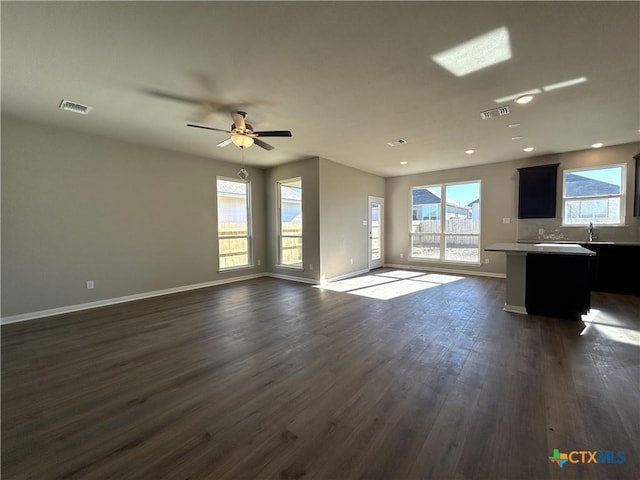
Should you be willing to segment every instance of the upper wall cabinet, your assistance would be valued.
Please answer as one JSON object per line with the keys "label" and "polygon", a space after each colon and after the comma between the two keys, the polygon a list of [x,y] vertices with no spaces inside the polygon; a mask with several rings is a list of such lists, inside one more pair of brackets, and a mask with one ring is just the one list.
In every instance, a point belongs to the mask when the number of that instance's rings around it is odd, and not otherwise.
{"label": "upper wall cabinet", "polygon": [[558,163],[546,165],[523,168],[519,168],[518,215],[518,219],[545,218],[556,218],[556,210],[557,174]]}

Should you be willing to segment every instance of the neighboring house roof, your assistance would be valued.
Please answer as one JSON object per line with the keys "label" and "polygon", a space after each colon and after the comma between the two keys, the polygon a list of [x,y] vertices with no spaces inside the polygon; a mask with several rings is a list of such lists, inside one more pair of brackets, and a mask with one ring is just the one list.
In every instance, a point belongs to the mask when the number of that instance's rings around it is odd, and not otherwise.
{"label": "neighboring house roof", "polygon": [[288,201],[299,202],[302,200],[302,189],[299,187],[293,187],[286,185],[281,185],[281,193],[283,201],[290,200]]}
{"label": "neighboring house roof", "polygon": [[[427,188],[422,189],[413,189],[413,205],[424,205],[437,204],[441,202],[441,197]],[[447,205],[453,206],[457,206],[463,208],[468,208],[468,205],[464,205],[459,203],[454,200],[448,200]]]}
{"label": "neighboring house roof", "polygon": [[424,205],[440,203],[440,196],[425,188],[426,189],[413,189],[413,205]]}
{"label": "neighboring house roof", "polygon": [[246,183],[239,182],[235,181],[219,180],[217,186],[218,184],[218,193],[228,196],[245,196],[247,191]]}
{"label": "neighboring house roof", "polygon": [[620,186],[606,182],[582,176],[578,174],[568,173],[565,178],[566,182],[566,196],[571,197],[610,194],[620,194]]}
{"label": "neighboring house roof", "polygon": [[480,199],[478,199],[480,198],[476,199],[469,203],[468,206],[470,206],[470,207],[474,205],[475,204],[476,204],[480,203]]}

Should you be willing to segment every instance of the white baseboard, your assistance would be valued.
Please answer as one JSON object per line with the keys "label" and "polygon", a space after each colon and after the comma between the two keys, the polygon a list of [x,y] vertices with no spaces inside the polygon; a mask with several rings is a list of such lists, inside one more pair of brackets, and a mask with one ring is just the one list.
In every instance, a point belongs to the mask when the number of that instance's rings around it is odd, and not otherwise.
{"label": "white baseboard", "polygon": [[90,309],[127,302],[165,295],[220,285],[230,283],[263,277],[269,275],[265,273],[256,273],[247,275],[201,283],[131,295],[80,304],[15,315],[0,318],[1,325],[25,321]]}
{"label": "white baseboard", "polygon": [[299,277],[270,272],[268,272],[263,275],[270,277],[278,279],[293,281],[310,284],[315,284],[320,283],[316,280],[303,277]]}
{"label": "white baseboard", "polygon": [[505,303],[503,310],[507,312],[508,312],[527,315],[528,313],[526,309],[526,308],[527,307],[510,305]]}
{"label": "white baseboard", "polygon": [[350,272],[333,277],[329,279],[325,279],[319,283],[324,284],[326,283],[338,281],[353,277],[360,275],[362,275],[370,272],[370,269],[366,268],[368,269],[357,270],[359,271]]}
{"label": "white baseboard", "polygon": [[[318,280],[269,272],[259,273],[201,283],[125,296],[86,303],[38,311],[3,317],[0,320],[1,325],[14,323],[85,310],[159,296],[215,286],[230,283],[258,278],[267,276],[278,279],[293,281],[309,284],[319,284]],[[404,269],[409,269],[457,274],[472,275],[502,278],[506,278],[505,274],[459,270],[445,268],[395,264],[385,264],[385,267]],[[324,282],[337,281],[367,273],[369,268],[336,276]]]}
{"label": "white baseboard", "polygon": [[506,274],[490,272],[473,271],[456,269],[439,267],[422,266],[403,264],[385,264],[384,267],[403,269],[426,271],[456,274],[464,275],[479,276],[497,278],[506,278]]}

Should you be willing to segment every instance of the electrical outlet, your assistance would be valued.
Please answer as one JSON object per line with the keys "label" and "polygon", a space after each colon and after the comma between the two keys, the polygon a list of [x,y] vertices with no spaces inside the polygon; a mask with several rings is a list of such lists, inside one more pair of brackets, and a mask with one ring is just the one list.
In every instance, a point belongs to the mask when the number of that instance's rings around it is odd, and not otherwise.
{"label": "electrical outlet", "polygon": [[502,223],[505,224],[510,224],[510,217],[503,217],[502,219]]}
{"label": "electrical outlet", "polygon": [[351,257],[350,261],[350,264],[353,265],[353,259]]}
{"label": "electrical outlet", "polygon": [[88,280],[90,281],[86,281],[86,288],[89,289],[94,289],[94,287],[95,285],[93,280]]}
{"label": "electrical outlet", "polygon": [[404,258],[404,253],[400,253],[399,256],[401,259]]}
{"label": "electrical outlet", "polygon": [[485,258],[484,262],[485,264],[489,264],[490,263],[490,259],[489,258]]}
{"label": "electrical outlet", "polygon": [[313,270],[313,264],[309,264],[309,267],[312,272]]}
{"label": "electrical outlet", "polygon": [[261,265],[261,261],[259,258],[257,261],[257,265],[260,266]]}

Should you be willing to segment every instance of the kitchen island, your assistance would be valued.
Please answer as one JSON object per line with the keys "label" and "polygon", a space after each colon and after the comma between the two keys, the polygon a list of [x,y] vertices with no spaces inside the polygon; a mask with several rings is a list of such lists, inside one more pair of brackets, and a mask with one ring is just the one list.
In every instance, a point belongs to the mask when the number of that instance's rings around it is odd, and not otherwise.
{"label": "kitchen island", "polygon": [[539,243],[535,244],[517,243],[496,243],[483,250],[505,252],[507,256],[507,278],[505,311],[524,314],[533,314],[565,318],[579,319],[580,315],[588,313],[590,306],[590,288],[589,257],[597,255],[592,251],[577,244]]}

